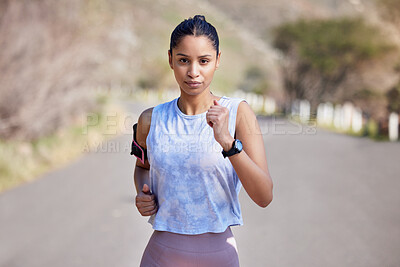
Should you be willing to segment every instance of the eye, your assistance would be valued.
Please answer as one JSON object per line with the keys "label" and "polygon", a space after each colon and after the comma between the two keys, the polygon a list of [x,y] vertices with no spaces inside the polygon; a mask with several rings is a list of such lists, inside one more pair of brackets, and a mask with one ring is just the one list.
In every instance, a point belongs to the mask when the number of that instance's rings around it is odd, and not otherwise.
{"label": "eye", "polygon": [[200,60],[201,64],[206,64],[210,61],[207,59],[202,59]]}
{"label": "eye", "polygon": [[183,63],[187,63],[189,61],[185,58],[181,58],[180,60],[179,58],[179,62]]}

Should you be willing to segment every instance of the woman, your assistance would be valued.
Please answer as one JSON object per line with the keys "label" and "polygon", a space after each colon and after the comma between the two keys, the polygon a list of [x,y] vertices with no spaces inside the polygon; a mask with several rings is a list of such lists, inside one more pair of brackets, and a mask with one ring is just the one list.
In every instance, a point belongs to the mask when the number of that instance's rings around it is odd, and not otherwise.
{"label": "woman", "polygon": [[262,207],[266,207],[272,200],[273,183],[268,170],[262,135],[254,113],[243,99],[216,96],[211,93],[210,88],[214,73],[220,62],[219,40],[215,28],[205,20],[204,16],[197,15],[178,25],[172,33],[169,52],[169,63],[180,89],[180,97],[146,110],[140,115],[137,126],[135,146],[140,153],[136,155],[139,159],[136,164],[134,176],[137,193],[136,206],[142,216],[152,216],[148,219],[154,230],[142,258],[141,265],[145,267],[156,266],[166,267],[193,266],[239,266],[239,260],[235,241],[230,226],[243,224],[238,197],[239,191],[242,185],[253,201]]}

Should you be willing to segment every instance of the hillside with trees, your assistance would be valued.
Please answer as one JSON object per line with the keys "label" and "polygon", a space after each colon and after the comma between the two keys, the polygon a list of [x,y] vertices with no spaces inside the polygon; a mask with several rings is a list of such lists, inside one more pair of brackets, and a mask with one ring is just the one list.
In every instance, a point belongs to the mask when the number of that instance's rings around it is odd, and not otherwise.
{"label": "hillside with trees", "polygon": [[181,5],[175,0],[150,2],[138,0],[132,1],[117,0],[113,1],[103,0],[28,0],[18,1],[6,0],[0,2],[0,76],[0,137],[4,139],[25,140],[34,140],[52,133],[72,123],[86,112],[99,109],[96,91],[123,90],[128,97],[138,89],[153,90],[177,89],[172,72],[168,64],[167,51],[169,47],[169,38],[173,28],[185,18],[201,13],[218,27],[221,38],[222,62],[213,84],[221,92],[231,91],[237,88],[246,70],[253,67],[263,70],[263,65],[256,62],[258,56],[247,42],[240,37],[231,21],[221,19],[220,14],[207,5],[193,1],[191,6]]}
{"label": "hillside with trees", "polygon": [[281,105],[282,110],[287,110],[295,98],[303,98],[310,101],[314,115],[317,105],[321,102],[328,101],[334,104],[342,104],[347,101],[362,109],[366,117],[387,124],[388,114],[393,111],[398,112],[400,99],[399,72],[400,59],[398,54],[400,42],[400,2],[396,0],[305,0],[259,1],[255,0],[243,1],[216,0],[215,4],[219,9],[223,10],[237,21],[253,31],[266,45],[266,57],[275,63],[269,65],[268,73],[279,73],[280,88],[284,95]]}
{"label": "hillside with trees", "polygon": [[[214,86],[223,92],[240,89],[274,97],[282,108],[295,97],[304,97],[312,101],[314,108],[318,101],[330,100],[336,102],[352,99],[364,108],[370,106],[371,101],[396,109],[396,102],[389,103],[387,99],[398,99],[398,64],[395,53],[399,37],[398,0],[357,1],[353,0],[326,0],[238,1],[217,0],[213,2],[187,0],[192,5],[180,5],[176,0],[158,1],[149,4],[145,1],[69,0],[54,1],[50,0],[17,1],[5,0],[0,3],[0,32],[2,39],[0,46],[0,67],[2,76],[0,80],[0,136],[4,138],[32,140],[48,134],[71,123],[79,114],[96,109],[96,98],[92,93],[93,89],[112,90],[116,88],[132,91],[137,89],[162,90],[176,87],[166,60],[170,31],[184,18],[201,13],[216,25],[220,32],[223,56],[221,67],[215,78]],[[397,29],[397,36],[392,36],[389,28]],[[371,110],[376,116],[381,117],[384,112]]]}
{"label": "hillside with trees", "polygon": [[398,62],[398,52],[394,44],[385,39],[379,28],[368,25],[362,18],[344,18],[342,19],[318,20],[301,20],[293,23],[285,24],[277,28],[275,34],[274,46],[284,53],[285,57],[283,61],[282,68],[284,75],[284,87],[288,96],[287,101],[291,102],[295,99],[306,99],[310,101],[312,110],[315,112],[320,102],[343,103],[347,101],[352,101],[375,119],[384,119],[386,115],[383,111],[386,107],[378,105],[382,102],[378,100],[383,84],[382,80],[374,85],[373,81],[368,81],[365,77],[377,75],[378,70],[395,75],[394,67]]}

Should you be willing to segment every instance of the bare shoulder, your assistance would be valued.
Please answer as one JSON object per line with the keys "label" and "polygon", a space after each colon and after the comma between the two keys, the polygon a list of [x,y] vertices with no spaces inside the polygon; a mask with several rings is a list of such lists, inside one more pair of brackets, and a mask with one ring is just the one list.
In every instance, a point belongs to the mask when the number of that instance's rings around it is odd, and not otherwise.
{"label": "bare shoulder", "polygon": [[250,106],[246,101],[241,101],[239,104],[237,112],[236,125],[236,131],[241,133],[239,134],[243,135],[244,134],[249,135],[256,134],[260,134],[260,131],[258,123],[256,116],[254,112]]}
{"label": "bare shoulder", "polygon": [[244,113],[248,115],[255,115],[252,109],[248,103],[246,103],[248,102],[244,100],[240,102],[238,108],[238,113]]}
{"label": "bare shoulder", "polygon": [[151,120],[151,117],[154,107],[149,107],[151,108],[148,108],[141,113],[139,117],[139,121],[143,124],[150,124]]}
{"label": "bare shoulder", "polygon": [[152,107],[143,111],[139,117],[138,121],[136,137],[138,142],[142,147],[147,148],[146,143],[146,139],[150,129],[152,113],[153,111],[153,107]]}

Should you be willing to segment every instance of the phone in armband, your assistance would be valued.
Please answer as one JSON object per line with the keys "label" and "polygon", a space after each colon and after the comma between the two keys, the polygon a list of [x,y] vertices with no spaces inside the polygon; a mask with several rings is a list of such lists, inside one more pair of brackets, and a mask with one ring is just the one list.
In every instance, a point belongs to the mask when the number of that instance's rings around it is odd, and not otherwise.
{"label": "phone in armband", "polygon": [[144,164],[145,160],[147,160],[147,149],[144,148],[137,143],[136,135],[137,129],[137,124],[136,122],[133,126],[133,137],[131,146],[131,150],[130,154],[135,156],[139,159],[142,164]]}

